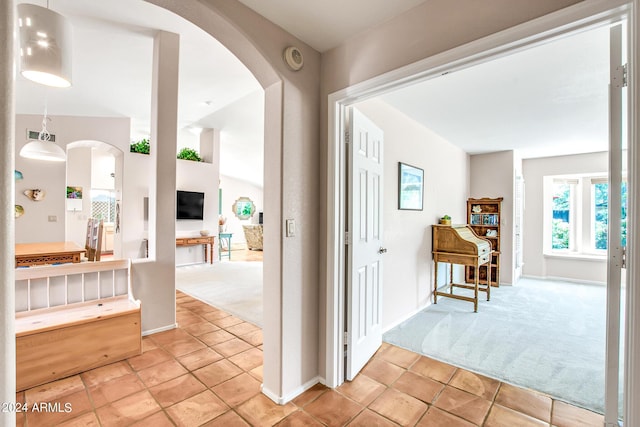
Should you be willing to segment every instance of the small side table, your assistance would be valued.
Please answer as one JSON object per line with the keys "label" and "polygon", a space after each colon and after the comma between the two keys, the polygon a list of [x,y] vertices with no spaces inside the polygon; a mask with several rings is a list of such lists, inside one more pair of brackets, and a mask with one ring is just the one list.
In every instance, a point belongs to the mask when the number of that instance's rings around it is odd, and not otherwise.
{"label": "small side table", "polygon": [[[227,257],[230,261],[231,257],[231,240],[233,233],[219,233],[219,259],[220,261],[223,257]],[[226,241],[227,253],[223,255],[222,251],[223,247],[223,240],[225,240]]]}

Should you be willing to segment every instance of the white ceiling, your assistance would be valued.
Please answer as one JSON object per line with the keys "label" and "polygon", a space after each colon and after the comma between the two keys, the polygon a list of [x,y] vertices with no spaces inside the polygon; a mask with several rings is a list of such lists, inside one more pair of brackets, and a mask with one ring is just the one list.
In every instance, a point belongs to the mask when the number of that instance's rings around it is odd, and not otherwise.
{"label": "white ceiling", "polygon": [[382,96],[382,100],[393,106],[470,154],[515,150],[524,158],[602,151],[606,151],[608,143],[608,117],[609,47],[608,26],[556,41],[404,88]]}
{"label": "white ceiling", "polygon": [[[180,34],[179,105],[179,146],[196,146],[198,136],[189,130],[195,127],[221,129],[224,160],[221,166],[221,173],[262,185],[263,95],[261,87],[245,66],[222,45],[203,31],[168,11],[140,0],[56,0],[50,2],[50,7],[70,20],[73,27],[73,84],[71,88],[50,88],[31,82],[18,75],[16,82],[16,112],[20,114],[42,114],[46,106],[50,115],[130,117],[132,125],[132,139],[148,137],[150,132],[151,77],[153,37],[159,29]],[[46,7],[46,1],[33,0],[28,2]]]}
{"label": "white ceiling", "polygon": [[375,25],[386,21],[426,1],[424,0],[343,0],[303,1],[289,0],[238,0],[244,4],[297,37],[318,51],[323,52],[337,46],[347,39]]}
{"label": "white ceiling", "polygon": [[[165,30],[180,34],[179,146],[195,146],[196,136],[187,130],[196,127],[220,128],[223,139],[221,173],[261,185],[263,170],[263,92],[249,71],[223,46],[198,28],[165,10],[140,0],[54,0],[49,7],[71,19],[74,30],[73,87],[65,89],[46,88],[18,76],[16,87],[16,111],[20,114],[42,114],[46,105],[49,115],[131,117],[133,139],[149,135],[150,115],[152,43],[156,30]],[[518,148],[528,157],[544,147],[547,154],[606,149],[606,120],[607,40],[603,31],[565,40],[425,82],[419,85],[382,96],[384,100],[470,153]],[[239,0],[320,51],[333,47],[356,33],[420,4],[424,0],[363,0],[312,2],[285,0]],[[46,6],[46,0],[31,0],[36,4]]]}

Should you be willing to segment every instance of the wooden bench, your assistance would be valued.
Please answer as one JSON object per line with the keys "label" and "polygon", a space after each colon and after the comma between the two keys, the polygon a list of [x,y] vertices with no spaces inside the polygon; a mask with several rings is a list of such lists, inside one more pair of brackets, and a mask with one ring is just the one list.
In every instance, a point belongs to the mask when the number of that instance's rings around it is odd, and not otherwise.
{"label": "wooden bench", "polygon": [[115,260],[96,263],[86,263],[16,269],[16,370],[17,392],[140,354],[142,347],[140,302],[133,299],[131,287],[131,264],[129,260]]}

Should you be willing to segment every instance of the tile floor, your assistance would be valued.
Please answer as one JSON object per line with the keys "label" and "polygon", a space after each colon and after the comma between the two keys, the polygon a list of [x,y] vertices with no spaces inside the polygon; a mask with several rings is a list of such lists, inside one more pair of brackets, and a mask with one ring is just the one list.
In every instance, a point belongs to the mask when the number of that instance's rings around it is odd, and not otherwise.
{"label": "tile floor", "polygon": [[[145,337],[143,341],[143,354],[126,360],[18,393],[17,400],[32,406],[34,402],[59,403],[60,412],[31,412],[17,414],[17,426],[154,426],[342,426],[441,426],[451,427],[602,426],[604,417],[534,392],[519,388],[386,344],[382,347],[354,381],[345,383],[334,391],[318,384],[286,405],[278,406],[260,393],[262,374],[262,333],[259,328],[179,292],[177,296],[179,328]],[[65,404],[69,404],[71,411],[65,412]]]}

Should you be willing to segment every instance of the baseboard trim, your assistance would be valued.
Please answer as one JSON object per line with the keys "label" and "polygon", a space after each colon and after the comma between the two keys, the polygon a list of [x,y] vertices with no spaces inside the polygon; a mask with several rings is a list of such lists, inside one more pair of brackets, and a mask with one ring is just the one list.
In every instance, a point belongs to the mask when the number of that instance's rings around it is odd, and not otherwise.
{"label": "baseboard trim", "polygon": [[165,326],[163,327],[150,330],[142,331],[142,336],[145,336],[174,329],[178,327],[177,323],[173,323],[175,324]]}
{"label": "baseboard trim", "polygon": [[429,300],[427,303],[420,307],[406,314],[398,320],[392,323],[390,326],[383,328],[382,332],[383,334],[392,329],[396,327],[402,323],[408,320],[417,314],[421,311],[432,305],[432,302]]}
{"label": "baseboard trim", "polygon": [[563,277],[549,276],[522,275],[521,278],[526,279],[530,279],[550,281],[559,281],[580,284],[590,285],[605,286],[607,282],[592,281],[577,279]]}
{"label": "baseboard trim", "polygon": [[316,376],[291,392],[283,396],[278,396],[278,394],[271,391],[267,389],[262,384],[261,389],[262,393],[270,399],[279,405],[284,405],[303,393],[318,383],[322,383],[320,377]]}

